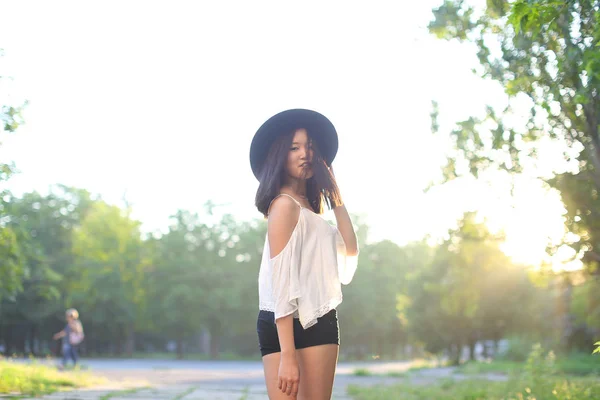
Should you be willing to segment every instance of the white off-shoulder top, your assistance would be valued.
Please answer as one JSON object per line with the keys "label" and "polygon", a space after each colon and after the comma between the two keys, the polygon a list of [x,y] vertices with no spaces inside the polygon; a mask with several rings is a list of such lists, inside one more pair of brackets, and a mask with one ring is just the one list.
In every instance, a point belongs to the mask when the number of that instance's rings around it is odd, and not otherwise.
{"label": "white off-shoulder top", "polygon": [[302,207],[300,203],[291,196],[283,194],[293,199],[300,208],[299,218],[290,238],[283,250],[273,258],[270,257],[268,234],[265,242],[258,280],[259,294],[259,309],[274,312],[276,320],[291,314],[298,318],[303,328],[307,329],[317,323],[317,319],[338,306],[342,301],[341,284],[347,285],[351,282],[357,267],[358,256],[347,256],[345,243],[338,229],[312,210]]}

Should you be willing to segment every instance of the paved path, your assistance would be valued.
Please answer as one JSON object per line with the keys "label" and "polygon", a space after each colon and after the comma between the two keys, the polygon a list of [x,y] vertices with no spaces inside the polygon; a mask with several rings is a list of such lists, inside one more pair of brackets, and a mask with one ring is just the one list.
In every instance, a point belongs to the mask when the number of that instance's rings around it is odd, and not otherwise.
{"label": "paved path", "polygon": [[[102,376],[108,379],[108,383],[102,386],[88,389],[56,393],[41,398],[45,400],[134,400],[156,399],[161,400],[263,400],[267,399],[261,362],[225,361],[181,361],[159,360],[85,360],[84,364],[96,375]],[[333,398],[337,400],[351,400],[347,393],[347,387],[352,384],[361,386],[394,384],[406,380],[401,375],[414,365],[410,362],[373,362],[371,363],[340,363],[337,370]],[[422,370],[411,374],[411,382],[424,384],[451,377],[460,379],[451,368],[440,368],[432,370]],[[358,369],[368,370],[373,376],[357,376],[353,373]]]}

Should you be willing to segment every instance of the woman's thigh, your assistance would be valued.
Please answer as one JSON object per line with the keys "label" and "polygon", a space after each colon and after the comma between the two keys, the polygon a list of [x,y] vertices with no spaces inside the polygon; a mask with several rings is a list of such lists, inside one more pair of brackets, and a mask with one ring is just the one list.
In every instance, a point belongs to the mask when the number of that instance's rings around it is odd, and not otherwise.
{"label": "woman's thigh", "polygon": [[[266,384],[268,395],[270,400],[282,400],[280,399],[290,400],[293,398],[282,392],[278,387],[278,376],[280,360],[280,354],[282,353],[277,352],[266,355],[262,357]],[[300,378],[300,383],[302,380],[302,375]]]}
{"label": "woman's thigh", "polygon": [[298,400],[330,400],[331,398],[334,379],[338,356],[339,346],[335,344],[325,344],[296,350],[296,353],[300,369],[300,382],[299,387]]}

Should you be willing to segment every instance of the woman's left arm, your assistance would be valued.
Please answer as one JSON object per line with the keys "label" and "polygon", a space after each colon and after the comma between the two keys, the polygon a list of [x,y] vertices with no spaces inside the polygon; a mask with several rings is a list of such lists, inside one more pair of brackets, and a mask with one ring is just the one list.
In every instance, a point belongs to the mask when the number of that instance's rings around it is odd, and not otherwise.
{"label": "woman's left arm", "polygon": [[61,331],[53,335],[53,339],[56,340],[61,338],[65,336],[66,336],[66,332],[63,330],[61,330]]}
{"label": "woman's left arm", "polygon": [[351,219],[345,205],[335,207],[333,210],[336,218],[337,227],[344,241],[346,248],[346,256],[354,256],[358,255],[358,249],[357,238],[353,226]]}

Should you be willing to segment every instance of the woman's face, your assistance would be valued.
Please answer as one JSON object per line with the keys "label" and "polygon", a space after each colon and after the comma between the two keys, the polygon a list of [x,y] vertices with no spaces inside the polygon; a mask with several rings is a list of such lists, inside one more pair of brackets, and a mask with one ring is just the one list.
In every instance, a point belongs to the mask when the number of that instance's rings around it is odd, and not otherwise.
{"label": "woman's face", "polygon": [[308,179],[313,176],[312,163],[313,154],[312,143],[305,129],[298,129],[294,134],[291,146],[288,153],[288,157],[286,167],[288,175],[293,178],[298,179]]}

